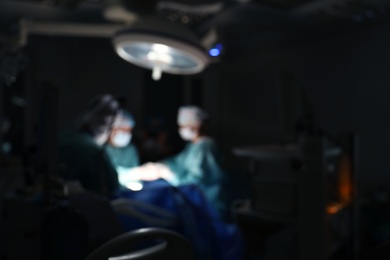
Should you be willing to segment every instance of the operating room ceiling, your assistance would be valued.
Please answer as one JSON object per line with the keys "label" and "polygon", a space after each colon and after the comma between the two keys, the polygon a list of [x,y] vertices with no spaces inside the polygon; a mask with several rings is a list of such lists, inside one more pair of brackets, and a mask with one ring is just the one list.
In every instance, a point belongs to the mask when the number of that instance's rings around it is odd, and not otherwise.
{"label": "operating room ceiling", "polygon": [[216,42],[220,41],[235,49],[257,45],[262,42],[271,42],[279,39],[281,34],[310,35],[314,32],[318,33],[362,26],[387,20],[390,15],[390,1],[381,0],[238,0],[127,0],[31,0],[1,0],[0,5],[0,42],[17,39],[23,30],[23,26],[27,26],[31,34],[53,34],[69,36],[100,37],[108,37],[116,31],[130,23],[128,19],[113,19],[113,15],[109,16],[105,13],[109,4],[123,5],[127,18],[133,16],[137,19],[141,17],[158,17],[173,23],[179,23],[188,27],[203,39]]}

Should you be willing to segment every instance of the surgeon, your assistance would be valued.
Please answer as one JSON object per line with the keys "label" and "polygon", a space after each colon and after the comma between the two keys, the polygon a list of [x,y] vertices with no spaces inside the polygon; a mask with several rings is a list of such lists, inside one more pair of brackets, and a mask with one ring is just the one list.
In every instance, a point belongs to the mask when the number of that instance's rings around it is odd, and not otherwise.
{"label": "surgeon", "polygon": [[220,157],[218,151],[217,145],[213,139],[207,135],[207,129],[208,115],[201,108],[194,106],[184,106],[179,109],[177,121],[181,138],[188,143],[182,152],[159,163],[150,163],[143,166],[151,172],[155,172],[161,178],[163,178],[175,186],[187,184],[195,184],[202,190],[205,196],[214,206],[220,212],[224,211],[224,206],[221,200],[221,191],[223,180],[225,174],[221,167]]}
{"label": "surgeon", "polygon": [[131,172],[130,170],[140,165],[139,155],[137,149],[135,145],[131,143],[132,137],[132,131],[135,126],[135,121],[132,115],[124,110],[121,110],[115,120],[113,124],[112,129],[107,145],[105,145],[105,149],[108,155],[118,174],[120,184],[127,187],[128,182],[132,180]]}
{"label": "surgeon", "polygon": [[119,187],[117,172],[112,164],[103,147],[110,137],[112,128],[119,111],[119,104],[115,98],[110,95],[102,95],[95,98],[89,102],[85,110],[75,122],[73,129],[66,131],[60,135],[59,146],[59,160],[62,165],[60,175],[62,178],[70,183],[76,183],[83,189],[105,196],[110,197]]}

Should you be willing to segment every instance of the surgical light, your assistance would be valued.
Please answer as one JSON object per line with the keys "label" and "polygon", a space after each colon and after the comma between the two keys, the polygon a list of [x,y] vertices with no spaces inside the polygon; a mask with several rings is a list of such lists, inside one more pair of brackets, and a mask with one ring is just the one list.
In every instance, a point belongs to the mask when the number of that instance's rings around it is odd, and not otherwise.
{"label": "surgical light", "polygon": [[200,43],[199,39],[186,27],[182,25],[173,23],[166,21],[150,20],[140,21],[133,24],[127,29],[119,33],[114,37],[113,42],[116,51],[121,58],[133,64],[153,71],[152,76],[154,80],[159,80],[163,72],[173,74],[195,74],[200,72],[207,66],[209,59],[207,53]]}
{"label": "surgical light", "polygon": [[152,50],[156,51],[157,52],[164,53],[168,53],[169,51],[169,47],[165,45],[161,44],[155,44],[153,45],[152,46]]}

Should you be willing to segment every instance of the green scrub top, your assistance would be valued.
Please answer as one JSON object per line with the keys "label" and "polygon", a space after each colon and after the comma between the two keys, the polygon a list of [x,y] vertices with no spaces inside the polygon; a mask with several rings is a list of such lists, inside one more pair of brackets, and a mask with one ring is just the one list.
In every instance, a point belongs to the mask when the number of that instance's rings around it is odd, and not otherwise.
{"label": "green scrub top", "polygon": [[131,168],[139,166],[140,162],[139,155],[137,149],[134,144],[129,144],[128,146],[121,148],[114,147],[110,145],[106,145],[105,148],[107,154],[111,160],[112,164],[116,167],[120,166],[121,167],[127,168]]}
{"label": "green scrub top", "polygon": [[205,137],[194,143],[189,143],[182,152],[175,156],[163,161],[176,176],[176,180],[171,183],[175,185],[190,184],[195,184],[203,191],[207,199],[214,205],[217,210],[222,210],[224,206],[220,199],[220,194],[224,177],[225,175],[220,165],[220,159],[216,143],[210,137]]}
{"label": "green scrub top", "polygon": [[75,180],[80,182],[83,188],[97,193],[102,195],[109,196],[113,192],[119,188],[118,177],[115,169],[103,148],[97,145],[90,134],[86,133],[73,131],[68,131],[60,134],[59,147],[59,161],[64,167],[60,172],[60,176],[66,180]]}

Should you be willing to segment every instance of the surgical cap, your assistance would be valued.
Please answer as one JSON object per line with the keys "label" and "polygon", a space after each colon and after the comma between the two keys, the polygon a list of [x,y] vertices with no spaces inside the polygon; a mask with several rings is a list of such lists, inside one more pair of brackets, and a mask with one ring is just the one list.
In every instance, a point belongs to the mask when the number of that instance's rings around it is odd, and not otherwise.
{"label": "surgical cap", "polygon": [[178,117],[177,121],[178,125],[199,126],[205,121],[208,117],[207,113],[198,107],[194,106],[184,106],[179,108]]}
{"label": "surgical cap", "polygon": [[134,128],[135,124],[135,121],[133,115],[128,112],[124,110],[121,110],[118,114],[118,115],[115,121],[114,122],[113,127],[129,127]]}

